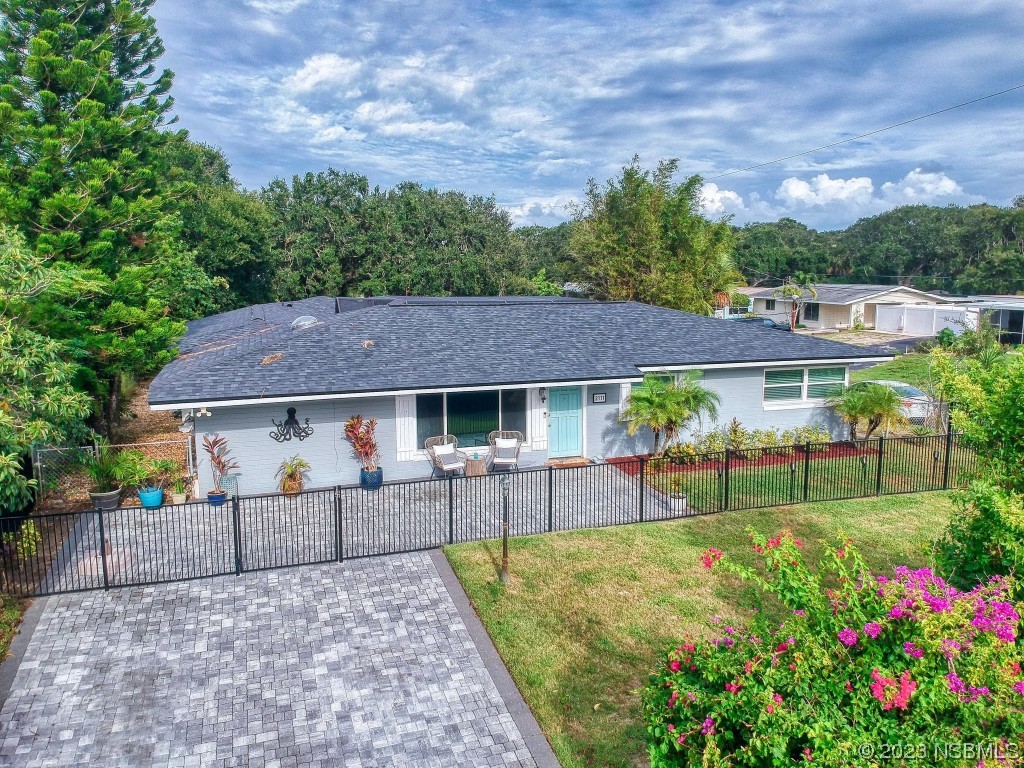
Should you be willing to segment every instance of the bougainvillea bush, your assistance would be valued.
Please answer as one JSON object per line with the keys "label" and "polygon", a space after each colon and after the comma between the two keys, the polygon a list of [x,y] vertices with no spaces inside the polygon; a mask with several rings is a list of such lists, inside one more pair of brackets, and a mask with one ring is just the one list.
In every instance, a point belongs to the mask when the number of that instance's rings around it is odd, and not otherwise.
{"label": "bougainvillea bush", "polygon": [[814,572],[804,564],[801,542],[785,532],[770,539],[752,533],[753,545],[764,565],[755,570],[730,562],[712,548],[703,557],[705,568],[726,570],[776,596],[786,607],[786,618],[779,624],[756,617],[750,630],[724,626],[722,638],[712,641],[685,641],[671,651],[642,694],[652,766],[788,766],[805,762],[826,766],[921,765],[1021,766],[1019,745],[1024,743],[1024,660],[1019,643],[1020,607],[1009,602],[1010,580],[996,578],[968,592],[958,591],[927,569],[898,568],[889,576],[871,573],[849,540],[827,550]]}

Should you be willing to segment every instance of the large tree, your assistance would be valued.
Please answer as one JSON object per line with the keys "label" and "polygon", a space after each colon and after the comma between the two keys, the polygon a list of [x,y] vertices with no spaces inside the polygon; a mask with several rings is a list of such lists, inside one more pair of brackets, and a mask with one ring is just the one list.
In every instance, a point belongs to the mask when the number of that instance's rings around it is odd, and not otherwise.
{"label": "large tree", "polygon": [[202,310],[201,296],[214,288],[175,242],[178,224],[169,195],[162,189],[156,152],[169,136],[159,128],[169,122],[171,71],[156,72],[155,63],[164,50],[148,12],[153,0],[89,1],[56,4],[45,0],[0,0],[0,216],[23,235],[29,249],[57,270],[72,267],[90,272],[90,291],[72,301],[54,302],[29,318],[35,330],[63,343],[80,368],[76,378],[100,400],[98,427],[109,432],[117,418],[122,377],[151,373],[170,358],[174,338],[184,330],[168,307]]}
{"label": "large tree", "polygon": [[700,214],[701,177],[692,175],[679,184],[671,182],[679,164],[674,160],[662,161],[653,173],[642,168],[637,157],[602,188],[592,178],[588,183],[584,201],[575,211],[571,240],[572,253],[584,264],[584,277],[596,299],[633,300],[711,315],[717,299],[737,285],[741,277],[731,262],[735,235],[726,220],[710,221]]}

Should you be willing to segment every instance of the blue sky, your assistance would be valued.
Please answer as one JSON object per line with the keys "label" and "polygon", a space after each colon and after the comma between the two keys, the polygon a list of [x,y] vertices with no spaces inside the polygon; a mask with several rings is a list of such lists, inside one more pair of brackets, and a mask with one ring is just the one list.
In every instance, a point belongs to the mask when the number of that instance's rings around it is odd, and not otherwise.
{"label": "blue sky", "polygon": [[383,187],[405,180],[494,197],[521,223],[555,224],[569,217],[566,207],[581,197],[587,178],[610,179],[636,153],[650,169],[662,158],[680,158],[680,176],[698,173],[705,177],[705,211],[714,217],[730,214],[738,224],[788,216],[820,229],[838,228],[900,204],[1005,204],[1024,191],[1024,89],[865,139],[754,171],[714,178],[720,174],[855,135],[1024,83],[1024,18],[1018,0],[911,0],[718,2],[514,2],[283,0],[158,0],[152,10],[168,51],[162,63],[175,71],[176,112],[194,139],[223,148],[242,184],[255,189],[275,178],[333,167],[363,173]]}

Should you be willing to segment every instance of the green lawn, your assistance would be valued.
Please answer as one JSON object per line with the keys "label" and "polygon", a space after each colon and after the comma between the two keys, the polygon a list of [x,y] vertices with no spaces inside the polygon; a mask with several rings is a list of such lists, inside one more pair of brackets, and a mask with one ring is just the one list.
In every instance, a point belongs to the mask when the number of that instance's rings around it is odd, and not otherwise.
{"label": "green lawn", "polygon": [[0,594],[0,660],[6,659],[11,641],[17,633],[24,612],[27,607],[26,601],[4,594]]}
{"label": "green lawn", "polygon": [[890,380],[901,381],[912,385],[929,393],[934,393],[934,383],[930,374],[930,358],[929,354],[912,353],[898,356],[893,360],[863,369],[850,372],[851,383],[866,380]]}
{"label": "green lawn", "polygon": [[820,553],[820,540],[844,533],[853,536],[873,567],[887,569],[899,563],[926,565],[926,546],[944,528],[952,508],[947,494],[933,493],[727,513],[677,521],[513,539],[510,546],[512,579],[505,592],[496,579],[496,565],[500,560],[500,541],[472,543],[446,548],[446,553],[497,648],[565,768],[591,766],[636,766],[646,764],[636,693],[662,653],[686,632],[702,636],[714,635],[713,616],[739,623],[748,620],[755,605],[773,611],[772,605],[761,606],[758,594],[726,574],[704,571],[698,558],[711,545],[750,564],[754,559],[744,530],[750,525],[767,532],[789,527],[805,542],[812,559]]}
{"label": "green lawn", "polygon": [[[944,480],[945,446],[944,437],[925,437],[887,441],[883,457],[880,476],[877,443],[866,444],[860,455],[840,455],[824,458],[822,454],[812,454],[806,469],[803,451],[797,451],[778,464],[757,464],[734,457],[730,464],[729,509],[738,509],[789,504],[806,500],[815,501],[872,496],[880,486],[882,493],[893,493],[942,489]],[[724,509],[724,475],[718,475],[717,467],[681,468],[649,476],[652,486],[664,492],[676,490],[686,493],[690,507],[703,513]],[[962,471],[971,467],[972,456],[964,450],[954,450],[951,455],[949,482],[955,486]]]}

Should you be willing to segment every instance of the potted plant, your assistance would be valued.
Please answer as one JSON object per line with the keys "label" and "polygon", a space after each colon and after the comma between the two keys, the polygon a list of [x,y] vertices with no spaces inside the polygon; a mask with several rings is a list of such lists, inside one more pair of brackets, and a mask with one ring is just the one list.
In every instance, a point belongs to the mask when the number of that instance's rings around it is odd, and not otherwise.
{"label": "potted plant", "polygon": [[171,497],[172,499],[172,504],[177,505],[185,504],[187,500],[187,494],[185,480],[179,477],[175,481],[172,487]]}
{"label": "potted plant", "polygon": [[112,448],[107,440],[97,437],[94,453],[88,456],[84,463],[86,473],[92,482],[89,495],[94,507],[103,510],[112,510],[118,507],[122,486],[137,474],[138,458],[133,452],[119,452]]}
{"label": "potted plant", "polygon": [[680,514],[687,511],[688,499],[686,488],[683,478],[673,478],[669,486],[669,493],[671,509],[675,513]]}
{"label": "potted plant", "polygon": [[349,419],[344,426],[344,432],[346,437],[353,446],[353,452],[361,465],[360,482],[363,487],[371,490],[380,488],[383,483],[383,471],[379,466],[380,453],[375,437],[375,432],[377,421],[373,419],[364,421],[361,416],[357,415]]}
{"label": "potted plant", "polygon": [[218,434],[204,436],[203,446],[209,457],[214,484],[214,488],[207,494],[210,505],[216,507],[222,506],[226,501],[227,493],[221,486],[223,479],[231,470],[240,468],[238,464],[230,454],[226,439]]}
{"label": "potted plant", "polygon": [[298,454],[283,461],[277,471],[276,475],[279,479],[279,488],[282,493],[289,495],[295,495],[302,492],[308,473],[311,468],[310,464]]}
{"label": "potted plant", "polygon": [[143,465],[140,479],[137,490],[141,506],[148,509],[157,509],[163,504],[164,489],[169,483],[171,477],[180,472],[180,468],[174,460],[152,460]]}

